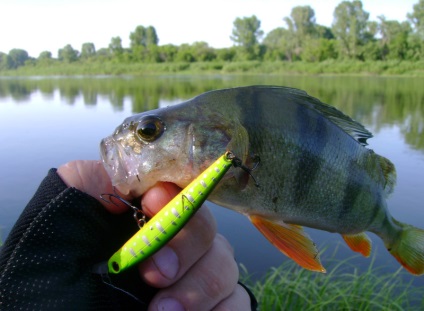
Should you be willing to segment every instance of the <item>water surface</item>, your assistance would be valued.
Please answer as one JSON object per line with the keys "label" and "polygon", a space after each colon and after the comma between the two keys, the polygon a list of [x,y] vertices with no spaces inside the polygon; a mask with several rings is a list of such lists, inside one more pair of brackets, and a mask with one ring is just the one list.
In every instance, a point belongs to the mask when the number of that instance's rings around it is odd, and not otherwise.
{"label": "water surface", "polygon": [[[390,159],[397,167],[398,181],[394,193],[388,201],[389,209],[396,219],[424,228],[424,94],[424,79],[410,78],[266,76],[188,76],[166,76],[135,78],[131,77],[17,78],[0,78],[0,158],[2,165],[0,176],[0,236],[5,238],[22,210],[49,169],[75,159],[99,159],[99,143],[102,138],[110,134],[125,117],[138,112],[174,104],[213,89],[256,84],[281,85],[304,89],[311,95],[338,108],[366,126],[375,136],[369,140],[369,148]],[[234,245],[237,260],[245,264],[250,272],[261,274],[272,266],[277,266],[287,259],[265,240],[243,216],[217,206],[212,205],[213,212],[217,218],[219,229]],[[350,258],[353,254],[342,242],[340,235],[308,229],[310,235],[320,249],[328,247],[321,260],[326,266],[334,248],[338,245],[337,258]],[[375,265],[384,266],[381,271],[392,273],[400,266],[386,251],[381,240],[374,235],[370,234],[374,244]],[[371,259],[354,258],[355,265],[360,269],[367,269]],[[424,277],[414,278],[414,284],[424,285]]]}

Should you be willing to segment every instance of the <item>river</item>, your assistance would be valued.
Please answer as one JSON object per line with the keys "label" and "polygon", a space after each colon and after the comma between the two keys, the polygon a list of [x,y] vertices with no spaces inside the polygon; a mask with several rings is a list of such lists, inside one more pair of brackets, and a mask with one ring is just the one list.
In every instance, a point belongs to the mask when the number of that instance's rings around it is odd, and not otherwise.
{"label": "river", "polygon": [[[388,201],[389,210],[396,219],[424,229],[424,79],[384,77],[299,76],[237,75],[211,76],[172,75],[166,76],[131,77],[62,77],[0,78],[0,158],[2,165],[0,171],[0,237],[4,241],[16,220],[49,169],[74,159],[99,159],[99,141],[110,133],[129,115],[143,111],[175,104],[209,90],[253,84],[282,85],[299,88],[326,103],[333,105],[364,125],[374,134],[368,147],[391,160],[396,165],[398,178],[395,191]],[[279,265],[288,259],[278,251],[242,216],[226,209],[210,204],[213,212],[217,219],[219,231],[225,235],[235,248],[236,259],[245,265],[250,273],[261,275],[271,267]],[[306,229],[320,249],[328,248],[321,257],[324,265],[332,258],[333,251],[337,248],[336,258],[344,259],[353,256],[339,235],[310,229]],[[400,265],[389,255],[380,239],[371,233],[373,244],[374,265],[385,267],[379,272],[394,273]],[[372,260],[355,256],[352,260],[359,269],[366,269]],[[413,277],[414,285],[424,286],[424,277]]]}

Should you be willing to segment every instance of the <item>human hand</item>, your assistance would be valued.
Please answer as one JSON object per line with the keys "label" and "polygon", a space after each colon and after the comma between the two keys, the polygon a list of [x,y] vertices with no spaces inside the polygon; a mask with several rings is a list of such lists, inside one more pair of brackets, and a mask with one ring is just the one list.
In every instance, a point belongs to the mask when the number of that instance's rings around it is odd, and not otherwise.
{"label": "human hand", "polygon": [[[145,282],[154,287],[163,289],[156,294],[149,306],[149,310],[212,310],[250,310],[250,299],[246,291],[238,283],[238,268],[234,258],[233,251],[227,240],[216,232],[216,225],[213,216],[206,207],[202,207],[184,228],[165,246],[150,258],[139,265],[140,276]],[[113,193],[113,189],[108,176],[101,163],[97,161],[74,161],[59,167],[58,173],[64,182],[70,187],[74,187],[96,198],[103,193]],[[172,183],[160,183],[145,193],[141,202],[144,213],[151,217],[155,214],[181,190]],[[100,200],[107,210],[113,213],[119,213],[126,210],[127,206],[108,204]],[[122,196],[129,201],[134,198]]]}

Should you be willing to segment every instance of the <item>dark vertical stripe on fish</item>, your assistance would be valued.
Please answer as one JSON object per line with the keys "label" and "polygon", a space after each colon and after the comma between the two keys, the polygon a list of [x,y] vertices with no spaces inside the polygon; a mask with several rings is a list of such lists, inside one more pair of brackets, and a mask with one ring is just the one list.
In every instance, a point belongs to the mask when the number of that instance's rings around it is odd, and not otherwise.
{"label": "dark vertical stripe on fish", "polygon": [[350,162],[347,171],[347,176],[346,185],[344,191],[344,196],[341,205],[338,217],[343,220],[352,210],[356,208],[357,201],[363,190],[363,184],[361,180],[358,180],[358,175],[357,168],[354,162]]}
{"label": "dark vertical stripe on fish", "polygon": [[[296,113],[296,121],[298,126],[299,138],[302,143],[304,149],[297,162],[296,175],[294,183],[294,202],[296,205],[301,203],[303,198],[307,196],[317,177],[321,170],[323,162],[323,158],[322,155],[327,143],[328,133],[326,120],[320,114],[316,118],[312,118],[307,114],[311,113],[302,105],[298,105]],[[307,121],[316,121],[312,123]]]}
{"label": "dark vertical stripe on fish", "polygon": [[[246,94],[246,92],[238,92],[237,97],[237,102],[239,106],[243,108],[243,113],[242,117],[244,118],[241,123],[245,126],[247,131],[250,133],[249,137],[250,151],[260,156],[260,151],[265,150],[264,145],[267,141],[261,137],[258,130],[257,130],[261,124],[266,124],[267,120],[264,116],[263,106],[260,105],[261,101],[259,97],[259,90],[253,89],[250,94]],[[255,133],[259,133],[256,136]]]}
{"label": "dark vertical stripe on fish", "polygon": [[376,219],[377,218],[381,211],[383,211],[383,200],[380,193],[377,193],[377,198],[375,203],[372,208],[372,214],[370,215],[369,222],[367,226],[367,228],[371,228]]}

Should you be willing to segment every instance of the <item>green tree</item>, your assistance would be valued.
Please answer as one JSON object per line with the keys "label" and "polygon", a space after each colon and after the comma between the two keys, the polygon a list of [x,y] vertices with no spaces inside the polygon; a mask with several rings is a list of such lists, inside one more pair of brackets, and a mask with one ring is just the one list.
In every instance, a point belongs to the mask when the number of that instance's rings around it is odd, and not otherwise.
{"label": "green tree", "polygon": [[302,45],[318,35],[316,27],[315,17],[315,13],[313,9],[309,6],[297,6],[292,9],[290,16],[282,19],[287,23],[288,29],[286,49],[292,50],[288,54],[290,55],[290,59],[299,58],[302,53]]}
{"label": "green tree", "polygon": [[406,22],[401,23],[397,21],[393,20],[388,20],[383,16],[379,16],[378,19],[380,20],[379,25],[379,31],[381,36],[380,43],[382,47],[382,59],[406,59],[408,54],[408,39],[409,35],[412,31],[411,26]]}
{"label": "green tree", "polygon": [[158,39],[155,28],[151,26],[146,27],[139,25],[141,26],[137,26],[134,32],[130,33],[130,42],[132,57],[133,60],[138,61],[146,61],[151,62],[160,60],[160,56],[157,49]]}
{"label": "green tree", "polygon": [[407,18],[414,28],[414,31],[420,35],[422,40],[424,40],[424,0],[419,0],[419,2],[413,6],[413,12],[407,14]]}
{"label": "green tree", "polygon": [[159,39],[155,29],[153,26],[148,26],[146,30],[146,46],[153,45],[158,45],[159,41]]}
{"label": "green tree", "polygon": [[35,62],[39,65],[44,66],[52,64],[54,61],[52,57],[52,53],[49,51],[44,51],[40,53],[37,59],[37,62]]}
{"label": "green tree", "polygon": [[101,48],[96,51],[96,59],[110,59],[112,54],[109,48]]}
{"label": "green tree", "polygon": [[357,58],[361,51],[360,47],[366,43],[367,35],[367,22],[370,14],[363,10],[362,3],[361,1],[342,1],[335,9],[333,14],[334,18],[332,26],[332,30],[339,44],[339,56],[349,58]]}
{"label": "green tree", "polygon": [[121,55],[122,54],[124,50],[122,46],[122,39],[118,36],[116,37],[112,37],[109,45],[109,49],[112,55],[117,56]]}
{"label": "green tree", "polygon": [[259,45],[260,40],[263,35],[263,32],[260,28],[261,23],[259,19],[254,15],[250,17],[238,18],[233,22],[233,26],[232,34],[230,38],[236,45],[240,47],[241,55],[240,55],[242,59],[252,59],[257,58],[260,50]]}
{"label": "green tree", "polygon": [[95,46],[93,43],[89,42],[90,43],[84,43],[82,44],[80,57],[84,59],[90,58],[95,56],[96,55],[96,51]]}
{"label": "green tree", "polygon": [[51,59],[52,59],[52,53],[49,51],[44,51],[40,53],[38,57],[38,60]]}
{"label": "green tree", "polygon": [[201,41],[203,42],[194,42],[192,46],[194,54],[196,61],[211,61],[215,59],[217,57],[215,52],[214,49],[209,46],[208,43]]}
{"label": "green tree", "polygon": [[195,57],[193,50],[193,48],[188,44],[183,44],[178,47],[178,51],[176,57],[176,61],[185,62],[193,62],[196,60]]}
{"label": "green tree", "polygon": [[293,32],[285,28],[279,27],[269,32],[262,42],[266,48],[264,58],[268,60],[282,60],[284,59],[290,61],[296,60],[296,40]]}
{"label": "green tree", "polygon": [[150,45],[157,45],[159,41],[155,28],[151,26],[146,27],[140,25],[136,27],[135,31],[130,33],[130,44],[131,48],[137,47],[138,46],[142,46],[146,47]]}
{"label": "green tree", "polygon": [[331,28],[321,25],[317,24],[315,25],[315,29],[317,37],[327,39],[334,39],[335,37],[331,29]]}
{"label": "green tree", "polygon": [[58,59],[61,61],[68,62],[68,63],[76,61],[78,59],[78,55],[79,53],[77,50],[73,49],[71,45],[69,44],[67,44],[67,45],[58,51]]}
{"label": "green tree", "polygon": [[235,47],[232,47],[228,48],[214,49],[218,60],[225,61],[229,62],[234,60],[236,57],[236,55],[237,51]]}
{"label": "green tree", "polygon": [[28,52],[22,49],[13,49],[9,51],[9,59],[10,57],[9,64],[10,68],[17,68],[24,65],[27,60],[29,60],[29,57]]}
{"label": "green tree", "polygon": [[313,36],[316,32],[316,28],[315,13],[313,9],[309,6],[297,6],[292,9],[290,16],[283,19],[287,24],[290,30],[292,30],[299,38],[300,41],[308,37]]}
{"label": "green tree", "polygon": [[170,44],[165,45],[159,46],[159,56],[160,62],[173,62],[178,52],[178,47],[174,45]]}
{"label": "green tree", "polygon": [[311,38],[304,42],[302,49],[301,59],[308,62],[320,62],[329,59],[333,59],[337,58],[337,51],[336,47],[335,40],[332,40],[324,38]]}
{"label": "green tree", "polygon": [[407,14],[408,21],[410,22],[413,28],[413,32],[410,36],[409,41],[409,58],[414,59],[424,59],[424,0],[418,0],[420,1],[413,6],[413,12]]}
{"label": "green tree", "polygon": [[8,54],[1,52],[0,53],[0,70],[7,70],[12,68],[12,62],[10,56]]}

